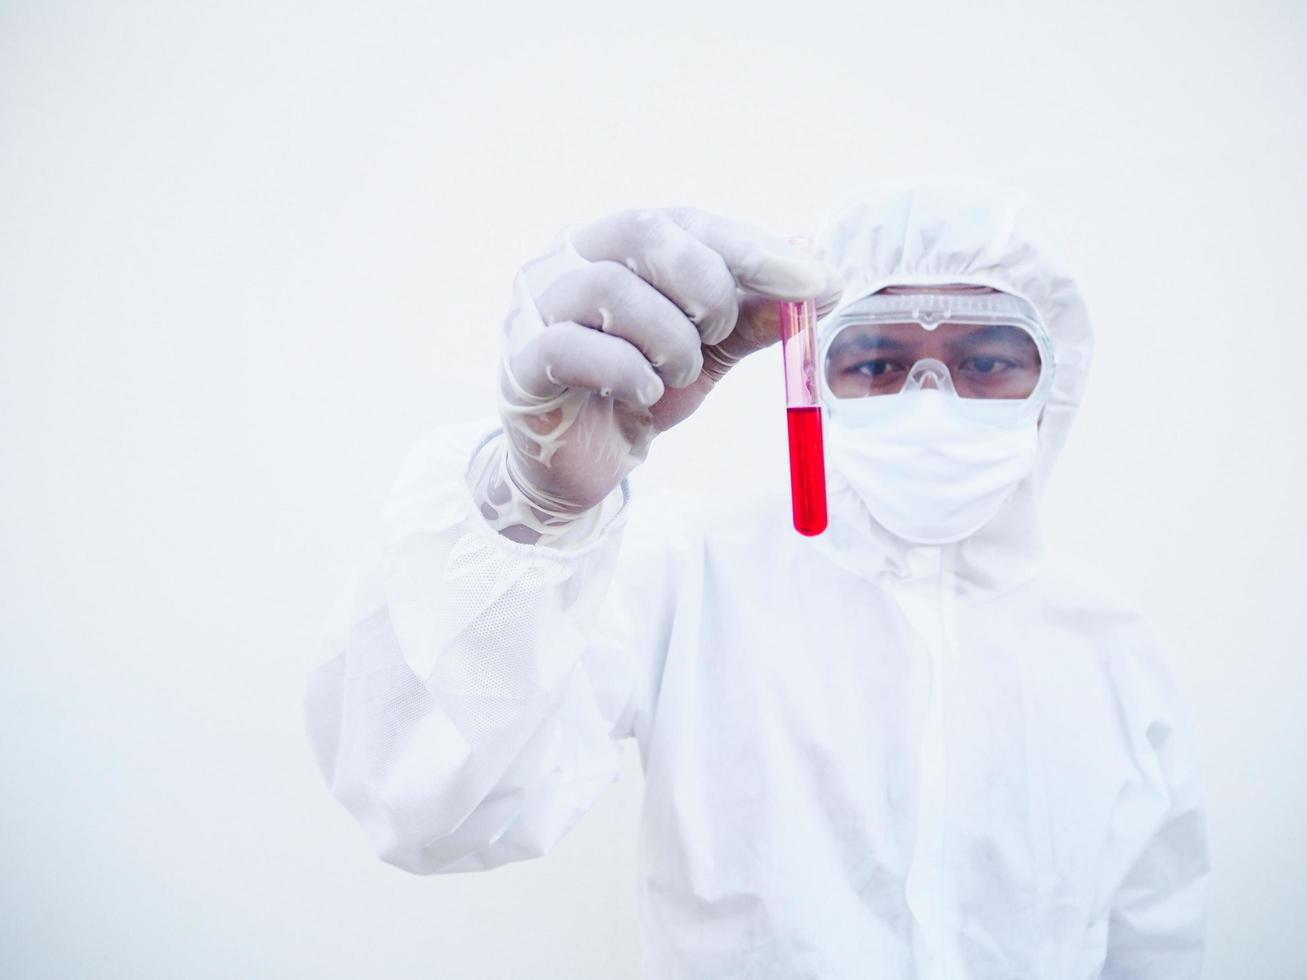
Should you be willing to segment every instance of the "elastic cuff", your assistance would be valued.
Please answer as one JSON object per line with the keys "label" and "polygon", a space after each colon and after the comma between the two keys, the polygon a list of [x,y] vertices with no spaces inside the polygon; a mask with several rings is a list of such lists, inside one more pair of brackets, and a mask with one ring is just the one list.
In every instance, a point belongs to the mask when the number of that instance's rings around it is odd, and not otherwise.
{"label": "elastic cuff", "polygon": [[[487,532],[493,535],[498,542],[517,553],[538,557],[550,555],[578,558],[595,550],[607,536],[609,531],[624,522],[630,493],[628,481],[624,479],[603,501],[556,529],[548,529],[538,542],[527,544],[505,537],[488,519],[493,516],[483,512],[476,490],[486,474],[486,468],[497,464],[494,453],[503,446],[491,446],[505,431],[499,427],[485,435],[473,448],[464,475],[463,481],[470,509]],[[515,489],[507,504],[486,504],[494,508],[508,508],[497,518],[500,525],[512,526],[514,509],[524,511],[521,525],[538,531],[539,518],[533,513],[526,513],[530,506]],[[500,473],[501,478],[508,480],[507,473]]]}

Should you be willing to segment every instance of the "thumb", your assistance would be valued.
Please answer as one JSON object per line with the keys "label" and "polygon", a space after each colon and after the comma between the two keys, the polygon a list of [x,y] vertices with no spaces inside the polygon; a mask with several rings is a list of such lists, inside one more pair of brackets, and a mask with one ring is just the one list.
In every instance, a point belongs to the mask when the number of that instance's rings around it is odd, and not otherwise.
{"label": "thumb", "polygon": [[[756,293],[742,293],[739,298],[739,314],[735,328],[729,336],[719,344],[703,347],[704,373],[715,381],[746,356],[774,344],[780,340],[780,304],[776,299]],[[827,286],[813,301],[817,318],[823,317],[838,305],[842,292],[842,286],[833,270]]]}

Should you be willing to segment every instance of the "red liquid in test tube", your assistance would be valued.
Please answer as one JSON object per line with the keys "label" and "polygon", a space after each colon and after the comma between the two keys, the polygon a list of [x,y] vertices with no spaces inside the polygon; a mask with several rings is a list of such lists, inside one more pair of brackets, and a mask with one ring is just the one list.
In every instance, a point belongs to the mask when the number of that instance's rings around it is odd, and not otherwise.
{"label": "red liquid in test tube", "polygon": [[785,377],[794,528],[808,537],[819,534],[827,528],[827,506],[821,412],[817,386],[817,346],[815,309],[812,300],[779,303],[781,343]]}

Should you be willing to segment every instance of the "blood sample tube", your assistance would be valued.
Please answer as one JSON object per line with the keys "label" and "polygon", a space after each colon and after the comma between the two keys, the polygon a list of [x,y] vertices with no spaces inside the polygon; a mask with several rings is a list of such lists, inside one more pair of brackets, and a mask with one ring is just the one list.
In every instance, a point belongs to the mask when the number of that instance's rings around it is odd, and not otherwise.
{"label": "blood sample tube", "polygon": [[821,412],[817,384],[817,341],[815,308],[812,300],[802,301],[784,301],[779,304],[781,342],[785,379],[792,496],[793,524],[798,533],[810,536],[819,534],[827,528],[827,506]]}

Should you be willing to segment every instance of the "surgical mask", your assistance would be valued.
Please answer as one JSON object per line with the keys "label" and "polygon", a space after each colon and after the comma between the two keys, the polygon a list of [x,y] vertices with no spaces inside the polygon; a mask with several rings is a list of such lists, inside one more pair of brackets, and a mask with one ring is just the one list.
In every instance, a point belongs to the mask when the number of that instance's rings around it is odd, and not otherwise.
{"label": "surgical mask", "polygon": [[916,390],[875,402],[875,417],[855,424],[834,416],[825,434],[832,466],[841,473],[879,523],[896,535],[915,544],[943,544],[967,538],[990,520],[1033,467],[1038,445],[1036,421],[1010,427],[980,420],[959,409],[958,399],[942,390]]}
{"label": "surgical mask", "polygon": [[896,535],[915,544],[945,544],[968,537],[989,522],[1033,468],[1038,448],[1038,415],[1051,384],[1051,348],[1035,313],[1023,299],[1005,294],[926,294],[869,297],[840,311],[823,327],[824,395],[828,414],[827,439],[832,467],[841,473],[880,524]]}

